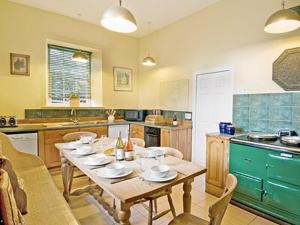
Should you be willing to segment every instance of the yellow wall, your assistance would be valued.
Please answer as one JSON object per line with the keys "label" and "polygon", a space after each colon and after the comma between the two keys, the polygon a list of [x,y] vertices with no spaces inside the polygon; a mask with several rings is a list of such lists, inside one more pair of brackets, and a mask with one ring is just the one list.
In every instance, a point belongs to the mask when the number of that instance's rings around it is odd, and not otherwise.
{"label": "yellow wall", "polygon": [[[140,98],[139,105],[142,108],[159,108],[160,93],[159,92],[159,83],[163,81],[185,79],[190,79],[190,94],[189,107],[185,110],[192,110],[192,78],[194,73],[198,71],[211,71],[215,68],[229,66],[233,68],[234,72],[234,89],[235,93],[281,92],[283,90],[272,81],[272,62],[287,48],[300,47],[300,30],[285,34],[277,35],[267,34],[263,31],[264,23],[271,14],[280,8],[280,0],[253,0],[249,1],[243,0],[222,0],[193,15],[183,19],[160,30],[140,40],[140,61],[147,53],[148,49],[158,62],[158,66],[151,68],[140,66],[139,80]],[[300,5],[300,0],[288,1],[292,6]]]}
{"label": "yellow wall", "polygon": [[[0,0],[0,115],[15,115],[23,119],[25,108],[40,108],[45,106],[46,64],[46,57],[45,53],[46,39],[52,39],[100,49],[102,50],[103,66],[102,64],[103,94],[103,103],[105,107],[122,108],[134,108],[138,106],[138,40],[133,38],[108,31],[101,27],[37,9],[9,2],[5,0]],[[134,88],[133,92],[113,92],[113,66],[128,67],[133,68],[134,80]],[[27,54],[31,56],[31,73],[30,77],[10,75],[9,56],[11,52],[16,53]]]}

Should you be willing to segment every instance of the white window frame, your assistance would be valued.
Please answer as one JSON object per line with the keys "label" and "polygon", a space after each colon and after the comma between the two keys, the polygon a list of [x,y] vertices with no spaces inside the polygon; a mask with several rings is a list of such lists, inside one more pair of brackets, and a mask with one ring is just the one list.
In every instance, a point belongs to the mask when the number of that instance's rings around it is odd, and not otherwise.
{"label": "white window frame", "polygon": [[91,98],[90,102],[84,103],[81,102],[79,107],[103,107],[103,102],[102,97],[103,99],[102,86],[102,57],[101,50],[99,49],[84,46],[80,45],[51,39],[47,39],[46,42],[46,86],[45,91],[46,89],[45,103],[46,101],[45,107],[69,107],[69,102],[63,103],[53,103],[49,97],[49,88],[48,83],[49,85],[48,56],[48,45],[57,45],[63,47],[69,48],[78,49],[85,51],[91,52],[91,88],[90,86],[91,92]]}

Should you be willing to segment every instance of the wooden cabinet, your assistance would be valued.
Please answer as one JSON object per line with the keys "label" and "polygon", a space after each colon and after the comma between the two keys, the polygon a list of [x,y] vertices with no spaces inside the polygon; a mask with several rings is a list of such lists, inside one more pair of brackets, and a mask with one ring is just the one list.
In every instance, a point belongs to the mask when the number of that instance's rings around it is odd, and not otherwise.
{"label": "wooden cabinet", "polygon": [[135,124],[131,124],[130,127],[130,137],[133,138],[139,138],[144,140],[144,126],[142,125]]}
{"label": "wooden cabinet", "polygon": [[102,135],[107,135],[107,126],[102,126],[104,127],[83,128],[73,129],[64,129],[50,130],[40,131],[39,134],[39,148],[40,156],[44,161],[48,169],[49,168],[57,167],[61,165],[59,151],[55,148],[55,144],[63,142],[63,136],[68,133],[83,131],[93,132],[97,134],[98,138]]}
{"label": "wooden cabinet", "polygon": [[167,129],[163,128],[162,130],[161,128],[161,146],[166,147],[170,147],[175,148],[181,151],[185,160],[191,161],[192,151],[192,129],[190,128],[169,129]]}
{"label": "wooden cabinet", "polygon": [[207,192],[218,197],[220,197],[224,190],[226,178],[229,169],[228,165],[229,155],[229,136],[222,136],[218,134],[207,134],[206,155],[206,164],[207,168],[206,179],[206,192]]}

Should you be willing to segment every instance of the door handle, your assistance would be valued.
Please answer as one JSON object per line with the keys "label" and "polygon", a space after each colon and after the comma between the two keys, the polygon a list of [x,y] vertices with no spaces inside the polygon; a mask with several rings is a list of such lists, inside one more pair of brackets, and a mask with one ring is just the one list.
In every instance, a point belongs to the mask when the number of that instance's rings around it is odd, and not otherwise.
{"label": "door handle", "polygon": [[247,161],[245,162],[251,163],[253,161],[251,159],[245,158],[244,157],[244,161]]}
{"label": "door handle", "polygon": [[280,156],[286,158],[293,158],[293,155],[291,154],[285,153],[281,153]]}

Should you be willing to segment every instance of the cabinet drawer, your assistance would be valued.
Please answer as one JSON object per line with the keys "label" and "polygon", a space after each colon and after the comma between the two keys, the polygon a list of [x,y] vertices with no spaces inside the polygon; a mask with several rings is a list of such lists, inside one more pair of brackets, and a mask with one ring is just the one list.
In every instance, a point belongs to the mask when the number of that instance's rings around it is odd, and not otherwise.
{"label": "cabinet drawer", "polygon": [[294,155],[285,153],[280,153],[282,154],[268,154],[267,167],[267,174],[268,178],[269,178],[296,185],[300,186],[300,160],[299,156]]}
{"label": "cabinet drawer", "polygon": [[264,150],[258,148],[247,146],[235,144],[230,144],[230,170],[256,177],[263,177],[265,172],[266,160],[266,155]]}
{"label": "cabinet drawer", "polygon": [[78,129],[65,129],[61,130],[57,130],[45,131],[44,136],[46,141],[50,140],[49,144],[51,142],[51,138],[54,142],[55,141],[58,139],[62,139],[63,136],[68,133],[77,132],[80,130]]}
{"label": "cabinet drawer", "polygon": [[237,192],[259,201],[262,201],[263,188],[263,184],[262,179],[256,177],[248,176],[248,175],[236,172],[236,173],[233,174],[237,177],[238,183],[238,185],[236,191]]}
{"label": "cabinet drawer", "polygon": [[300,189],[288,184],[284,185],[283,184],[269,181],[268,180],[266,184],[265,191],[266,191],[264,201],[269,205],[288,212],[295,214],[295,215],[300,216]]}

